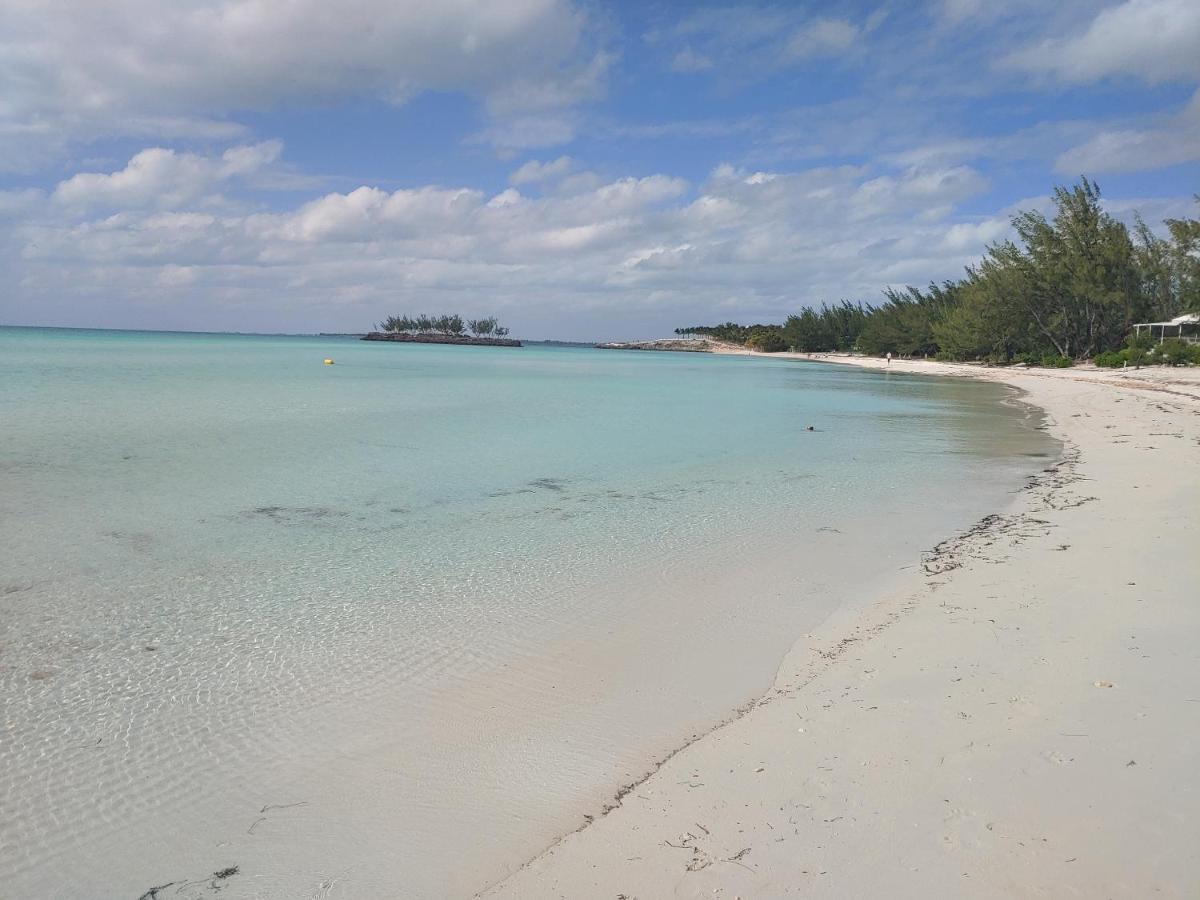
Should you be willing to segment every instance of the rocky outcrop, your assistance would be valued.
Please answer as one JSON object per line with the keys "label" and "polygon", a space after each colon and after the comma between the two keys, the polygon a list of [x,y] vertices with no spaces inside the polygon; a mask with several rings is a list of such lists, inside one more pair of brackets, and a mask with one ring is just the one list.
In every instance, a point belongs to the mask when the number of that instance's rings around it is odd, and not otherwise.
{"label": "rocky outcrop", "polygon": [[693,352],[710,352],[712,348],[708,341],[702,340],[687,340],[664,339],[660,340],[627,342],[617,342],[601,343],[594,345],[599,349],[641,350],[660,351]]}
{"label": "rocky outcrop", "polygon": [[365,335],[360,339],[368,341],[376,341],[445,344],[490,346],[513,347],[522,347],[521,341],[514,339],[490,337],[480,337],[435,333],[417,334],[394,332],[372,332]]}

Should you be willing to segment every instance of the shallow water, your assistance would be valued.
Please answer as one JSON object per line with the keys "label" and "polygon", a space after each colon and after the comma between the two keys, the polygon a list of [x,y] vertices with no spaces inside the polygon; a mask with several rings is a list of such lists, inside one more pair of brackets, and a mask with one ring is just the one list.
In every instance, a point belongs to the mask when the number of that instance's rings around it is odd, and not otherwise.
{"label": "shallow water", "polygon": [[1026,410],[995,385],[899,376],[789,361],[526,346],[520,350],[364,343],[348,339],[132,333],[0,328],[0,797],[0,884],[14,896],[137,897],[153,885],[191,879],[184,896],[213,891],[207,874],[236,864],[239,873],[219,885],[228,896],[465,896],[519,864],[678,744],[765,688],[791,642],[830,611],[915,562],[919,551],[995,507],[1055,450]]}

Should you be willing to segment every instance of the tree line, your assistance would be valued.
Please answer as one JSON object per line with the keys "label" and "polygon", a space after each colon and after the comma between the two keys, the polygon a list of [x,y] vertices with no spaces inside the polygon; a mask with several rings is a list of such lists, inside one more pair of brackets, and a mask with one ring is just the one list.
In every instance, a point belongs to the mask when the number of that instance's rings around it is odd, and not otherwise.
{"label": "tree line", "polygon": [[380,331],[394,333],[464,335],[468,330],[476,337],[506,337],[509,333],[509,328],[500,326],[496,317],[464,320],[459,314],[432,316],[422,314],[411,318],[407,316],[389,316],[377,326]]}
{"label": "tree line", "polygon": [[[1037,211],[1020,212],[1012,221],[1017,238],[990,246],[982,260],[966,269],[965,277],[919,288],[886,289],[879,304],[842,302],[790,315],[783,325],[741,325],[734,323],[676,329],[679,334],[700,334],[770,352],[790,349],[807,352],[856,350],[870,355],[929,356],[952,360],[985,360],[997,363],[1019,362],[1067,365],[1073,360],[1094,358],[1101,364],[1146,361],[1151,343],[1130,335],[1134,322],[1166,320],[1187,312],[1200,313],[1200,220],[1166,219],[1167,237],[1159,237],[1138,217],[1133,232],[1102,209],[1098,184],[1085,178],[1071,187],[1055,187],[1051,218]],[[1159,355],[1200,363],[1200,348],[1179,348],[1171,342]]]}

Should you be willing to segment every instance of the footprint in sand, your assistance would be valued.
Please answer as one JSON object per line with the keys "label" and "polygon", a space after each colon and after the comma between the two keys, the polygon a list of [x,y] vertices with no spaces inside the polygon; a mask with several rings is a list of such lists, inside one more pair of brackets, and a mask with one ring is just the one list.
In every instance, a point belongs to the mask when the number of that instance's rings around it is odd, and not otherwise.
{"label": "footprint in sand", "polygon": [[1066,757],[1056,751],[1044,751],[1040,756],[1047,761],[1059,765],[1064,765],[1072,763],[1074,761],[1073,757]]}

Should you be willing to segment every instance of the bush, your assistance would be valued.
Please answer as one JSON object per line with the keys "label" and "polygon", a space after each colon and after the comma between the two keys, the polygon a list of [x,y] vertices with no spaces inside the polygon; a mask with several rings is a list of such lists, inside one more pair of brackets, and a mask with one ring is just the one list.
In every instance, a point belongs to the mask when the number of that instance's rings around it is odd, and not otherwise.
{"label": "bush", "polygon": [[1149,360],[1149,355],[1145,349],[1140,346],[1132,346],[1121,352],[1121,356],[1131,365],[1138,367],[1148,364]]}
{"label": "bush", "polygon": [[1107,351],[1096,356],[1093,361],[1096,366],[1108,368],[1120,368],[1125,364],[1126,358],[1121,352],[1113,351]]}
{"label": "bush", "polygon": [[1041,366],[1049,368],[1067,368],[1073,366],[1074,360],[1069,357],[1052,354],[1048,354],[1041,357]]}
{"label": "bush", "polygon": [[1188,365],[1194,361],[1193,346],[1177,338],[1164,341],[1157,347],[1159,360],[1164,364],[1173,366]]}
{"label": "bush", "polygon": [[1155,343],[1149,332],[1150,331],[1131,333],[1126,337],[1125,342],[1126,347],[1130,349],[1139,349],[1147,351],[1154,347]]}

